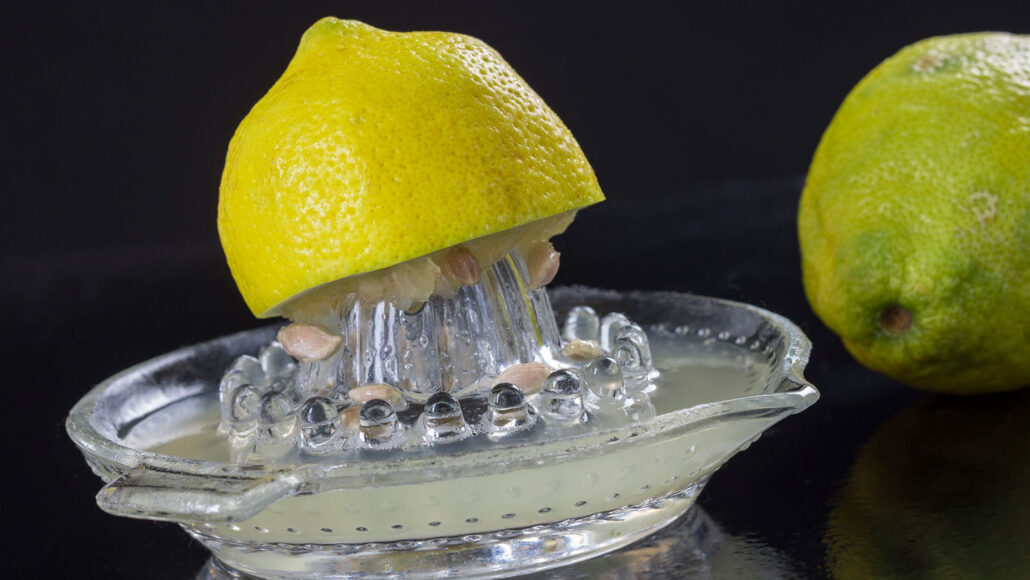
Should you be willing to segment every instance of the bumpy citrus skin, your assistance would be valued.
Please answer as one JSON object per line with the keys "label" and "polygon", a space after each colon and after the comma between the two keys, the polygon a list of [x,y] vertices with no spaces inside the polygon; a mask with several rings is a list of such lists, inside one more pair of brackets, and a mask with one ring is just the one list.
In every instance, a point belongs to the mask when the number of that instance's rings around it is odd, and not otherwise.
{"label": "bumpy citrus skin", "polygon": [[817,149],[800,203],[799,230],[805,289],[815,312],[841,337],[849,351],[863,364],[916,387],[960,394],[1010,390],[1030,383],[1030,37],[995,33],[981,33],[928,39],[906,48],[876,68],[854,88],[837,113]]}
{"label": "bumpy citrus skin", "polygon": [[307,290],[349,276],[382,269],[453,245],[596,203],[604,199],[590,165],[565,125],[495,51],[479,40],[462,35],[436,32],[393,33],[353,21],[325,18],[307,30],[286,72],[243,120],[230,144],[220,190],[218,228],[230,268],[249,307],[258,317],[277,315],[285,301]]}

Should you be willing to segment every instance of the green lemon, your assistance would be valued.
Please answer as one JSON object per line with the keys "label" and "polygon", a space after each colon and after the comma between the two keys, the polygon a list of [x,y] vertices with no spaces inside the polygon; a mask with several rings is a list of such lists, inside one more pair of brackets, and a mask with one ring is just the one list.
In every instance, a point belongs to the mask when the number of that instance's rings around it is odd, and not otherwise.
{"label": "green lemon", "polygon": [[849,94],[822,138],[812,163],[800,204],[799,229],[805,290],[814,310],[861,363],[918,388],[957,393],[979,393],[1014,389],[1030,383],[1030,37],[998,33],[980,33],[931,38],[905,48],[873,70]]}

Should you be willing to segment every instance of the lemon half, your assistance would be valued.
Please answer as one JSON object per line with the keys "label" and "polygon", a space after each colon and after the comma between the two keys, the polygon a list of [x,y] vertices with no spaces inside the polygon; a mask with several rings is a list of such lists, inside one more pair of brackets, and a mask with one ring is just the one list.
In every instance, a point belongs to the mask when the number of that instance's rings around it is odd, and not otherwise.
{"label": "lemon half", "polygon": [[[323,307],[293,304],[313,295],[321,301],[354,291],[360,284],[352,281],[371,274],[382,296],[415,301],[434,285],[418,281],[433,276],[431,260],[403,275],[388,270],[464,243],[481,260],[497,260],[514,245],[560,233],[576,210],[604,199],[597,180],[579,145],[559,118],[492,48],[472,37],[444,32],[391,33],[356,21],[324,18],[306,31],[286,71],[241,123],[231,141],[220,186],[218,229],[230,269],[248,306],[259,318]],[[400,278],[411,279],[416,290],[387,289]]]}

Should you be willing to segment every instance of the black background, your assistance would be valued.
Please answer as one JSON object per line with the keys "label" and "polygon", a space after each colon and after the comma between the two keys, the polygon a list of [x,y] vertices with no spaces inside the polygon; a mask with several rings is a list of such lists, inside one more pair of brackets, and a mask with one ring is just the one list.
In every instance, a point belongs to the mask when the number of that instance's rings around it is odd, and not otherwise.
{"label": "black background", "polygon": [[[112,518],[96,509],[92,496],[100,486],[63,432],[63,416],[89,387],[124,367],[177,347],[261,324],[249,315],[223,262],[215,229],[217,187],[227,144],[236,125],[285,68],[304,29],[323,15],[355,18],[391,30],[434,29],[471,33],[495,47],[567,123],[591,161],[609,201],[585,212],[558,242],[564,264],[555,283],[630,289],[674,289],[757,303],[797,320],[816,344],[809,376],[824,392],[824,400],[793,428],[789,421],[718,474],[700,502],[723,525],[790,553],[805,575],[822,575],[819,530],[825,517],[825,498],[845,472],[853,450],[894,409],[918,395],[857,366],[808,309],[802,292],[793,220],[805,170],[822,131],[848,90],[872,67],[904,45],[928,36],[975,30],[1030,32],[1030,2],[1004,2],[516,2],[223,2],[134,4],[44,3],[5,9],[0,21],[3,227],[0,231],[2,343],[9,486],[3,505],[5,552],[17,571],[57,576],[188,578],[206,557],[174,526]],[[738,507],[775,488],[780,508]]]}

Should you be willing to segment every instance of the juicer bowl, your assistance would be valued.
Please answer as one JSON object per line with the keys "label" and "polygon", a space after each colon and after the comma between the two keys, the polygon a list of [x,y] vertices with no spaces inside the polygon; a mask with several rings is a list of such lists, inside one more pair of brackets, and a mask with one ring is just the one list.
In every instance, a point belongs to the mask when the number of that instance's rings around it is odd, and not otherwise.
{"label": "juicer bowl", "polygon": [[178,522],[229,568],[266,578],[376,578],[499,577],[549,568],[611,551],[652,533],[683,515],[714,471],[778,421],[815,403],[819,393],[802,376],[811,345],[797,327],[783,317],[749,305],[676,293],[610,291],[573,287],[549,292],[559,320],[572,306],[588,305],[600,313],[623,312],[650,334],[660,376],[655,418],[548,441],[527,439],[526,443],[463,451],[460,447],[410,455],[391,451],[345,461],[321,458],[298,464],[248,465],[168,453],[168,440],[202,436],[217,424],[218,379],[230,361],[243,354],[253,354],[274,337],[274,327],[240,333],[169,353],[117,374],[91,390],[72,410],[66,428],[94,471],[107,483],[96,497],[101,509],[122,516]]}

